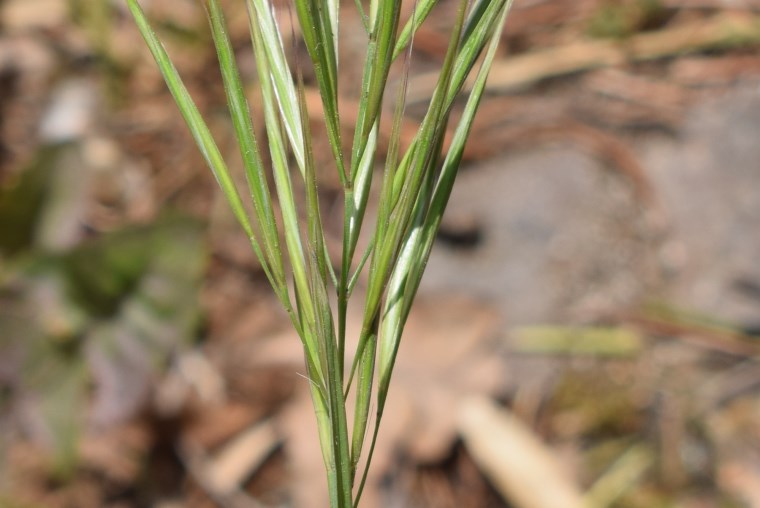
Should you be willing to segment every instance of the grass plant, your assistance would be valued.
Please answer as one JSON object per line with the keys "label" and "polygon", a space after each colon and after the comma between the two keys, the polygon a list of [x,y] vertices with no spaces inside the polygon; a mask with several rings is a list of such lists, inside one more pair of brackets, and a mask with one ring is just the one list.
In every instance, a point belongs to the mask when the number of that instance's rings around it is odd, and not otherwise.
{"label": "grass plant", "polygon": [[[449,197],[512,0],[458,0],[449,43],[429,105],[412,144],[402,151],[400,137],[411,49],[415,34],[438,0],[416,0],[411,18],[403,21],[401,0],[356,0],[355,6],[342,6],[338,0],[291,0],[313,68],[320,94],[332,160],[343,190],[343,238],[341,259],[329,259],[320,208],[312,136],[299,63],[291,64],[287,57],[271,0],[246,0],[252,44],[260,86],[270,163],[266,168],[219,0],[204,0],[248,188],[238,189],[211,133],[137,0],[126,2],[192,134],[302,342],[328,482],[331,508],[358,507],[381,423],[400,340]],[[359,8],[367,41],[358,113],[350,151],[344,153],[341,126],[338,44],[340,10]],[[346,346],[347,310],[361,272],[367,274],[362,324],[355,355],[349,359]],[[387,153],[378,154],[378,136],[391,67],[398,58],[404,70],[390,119],[392,127]],[[360,231],[370,220],[365,218],[375,162],[384,161],[378,208],[368,247],[359,250]],[[448,149],[442,150],[452,109],[469,76],[469,94]],[[347,398],[355,397],[353,415],[347,414]],[[303,196],[296,196],[296,188],[304,188]],[[243,199],[251,199],[251,214]]]}

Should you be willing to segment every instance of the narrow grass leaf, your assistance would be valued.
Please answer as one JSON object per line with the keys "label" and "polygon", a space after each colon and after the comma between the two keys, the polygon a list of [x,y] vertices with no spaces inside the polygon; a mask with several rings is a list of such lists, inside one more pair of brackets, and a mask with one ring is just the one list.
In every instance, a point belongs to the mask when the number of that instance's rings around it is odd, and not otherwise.
{"label": "narrow grass leaf", "polygon": [[[387,217],[379,213],[376,228],[378,233],[376,246],[371,259],[368,286],[362,327],[357,348],[357,355],[354,359],[348,380],[353,378],[360,357],[371,334],[371,325],[379,313],[382,298],[393,266],[398,257],[402,241],[413,219],[417,198],[426,173],[431,170],[437,160],[437,154],[445,129],[440,128],[445,121],[443,116],[446,112],[443,107],[465,17],[467,1],[461,0],[455,25],[436,89],[418,135],[421,140],[408,160],[412,161],[408,168],[402,176],[403,186],[397,203]],[[398,171],[394,176],[394,180],[399,178]]]}
{"label": "narrow grass leaf", "polygon": [[[375,123],[370,133],[358,167],[354,196],[355,201],[349,226],[348,243],[348,260],[352,259],[365,213],[371,180],[380,120],[379,113],[375,119]],[[401,81],[397,91],[389,145],[385,163],[386,172],[395,170],[400,146],[401,124],[406,104],[406,95],[408,84],[412,46],[409,45],[403,67]],[[385,205],[389,202],[381,197],[380,201],[381,207],[380,213],[387,219],[389,211]],[[385,220],[380,220],[377,224],[383,224]],[[413,20],[416,14],[412,14]],[[383,189],[388,188],[384,184]]]}
{"label": "narrow grass leaf", "polygon": [[370,133],[367,143],[368,148],[364,152],[356,177],[352,185],[345,189],[344,196],[344,216],[342,250],[340,273],[340,278],[336,285],[338,296],[338,329],[339,351],[342,369],[345,362],[346,319],[348,302],[351,292],[350,273],[367,205],[374,167],[374,157],[377,143],[378,131],[377,125]]}
{"label": "narrow grass leaf", "polygon": [[364,442],[365,442],[371,403],[377,345],[377,325],[375,325],[359,362],[358,375],[352,437],[351,458],[351,477],[353,482],[361,455]]}
{"label": "narrow grass leaf", "polygon": [[408,219],[415,199],[406,199],[406,207],[399,208],[397,204],[405,191],[413,197],[417,194],[425,172],[438,155],[434,149],[444,135],[446,119],[450,111],[451,104],[448,100],[450,94],[448,93],[453,73],[456,68],[456,62],[468,0],[461,0],[458,8],[456,21],[442,67],[430,104],[414,142],[408,149],[394,178],[394,189],[391,201],[395,214],[400,214]]}
{"label": "narrow grass leaf", "polygon": [[[338,46],[340,11],[340,0],[328,0],[328,7],[327,11],[330,22],[330,33],[332,34],[333,40],[332,45],[335,56],[336,64],[336,69],[339,63]],[[337,74],[337,68],[336,70],[336,76]]]}
{"label": "narrow grass leaf", "polygon": [[[377,442],[379,430],[379,426],[383,416],[393,362],[398,345],[399,334],[394,345],[389,342],[390,335],[387,330],[396,328],[389,323],[400,323],[404,305],[400,300],[405,293],[405,285],[407,280],[408,268],[414,260],[415,249],[420,233],[420,227],[410,231],[409,241],[405,243],[397,261],[397,266],[389,282],[388,295],[378,335],[381,337],[381,344],[377,346],[377,335],[372,338],[376,341],[374,349],[379,349],[378,360],[378,382],[375,418],[369,450],[357,491],[354,502],[354,508],[358,507],[367,479],[369,469]],[[391,370],[386,369],[383,365],[391,365]]]}
{"label": "narrow grass leaf", "polygon": [[415,9],[415,13],[406,23],[399,35],[394,48],[393,55],[394,60],[399,56],[413,39],[414,35],[426,19],[434,7],[438,2],[438,0],[419,0],[416,5]]}
{"label": "narrow grass leaf", "polygon": [[[316,322],[313,299],[308,280],[306,259],[301,239],[297,208],[295,202],[284,140],[282,134],[278,115],[275,109],[276,99],[271,81],[265,79],[260,81],[274,179],[281,211],[286,245],[293,274],[298,313],[298,328],[302,331],[300,335],[309,360],[314,364],[319,383],[323,386],[328,386],[324,377],[325,367],[320,357],[317,344],[313,335],[309,333],[307,325]],[[258,71],[260,76],[268,76],[270,71],[263,48],[264,43],[257,23],[251,23],[251,32]]]}
{"label": "narrow grass leaf", "polygon": [[337,67],[337,48],[331,22],[329,18],[329,8],[325,0],[294,0],[296,10],[304,40],[313,65],[322,101],[328,137],[338,170],[339,176],[344,187],[348,186],[349,179],[345,166],[342,147],[338,106]]}
{"label": "narrow grass leaf", "polygon": [[262,236],[262,241],[267,258],[277,285],[274,289],[279,294],[283,295],[283,300],[289,302],[287,295],[288,290],[279,243],[279,234],[272,206],[270,193],[254,132],[248,104],[243,91],[243,87],[230,40],[228,36],[223,14],[217,0],[206,0],[206,7],[218,56],[229,107],[254,206],[255,214]]}
{"label": "narrow grass leaf", "polygon": [[343,245],[341,269],[341,285],[339,289],[339,298],[346,300],[349,273],[362,226],[367,204],[373,173],[379,126],[376,124],[364,141],[365,148],[358,163],[356,172],[352,173],[352,185],[346,189],[344,197],[344,214]]}
{"label": "narrow grass leaf", "polygon": [[[402,331],[418,288],[448,201],[461,161],[467,139],[471,131],[475,115],[483,95],[487,78],[512,1],[509,0],[499,14],[486,55],[476,78],[475,85],[466,104],[433,192],[429,209],[420,228],[414,230],[405,243],[404,252],[409,255],[399,262],[389,285],[389,294],[393,295],[387,302],[381,331],[382,343],[378,360],[379,380],[379,391],[387,393],[388,385],[392,371]],[[385,395],[383,395],[377,404],[384,404]]]}
{"label": "narrow grass leaf", "polygon": [[[303,144],[305,151],[305,176],[307,219],[307,236],[309,243],[309,247],[314,254],[319,275],[323,286],[327,285],[329,259],[327,258],[319,202],[318,190],[310,127],[308,120],[303,120],[301,131],[303,135]],[[298,93],[298,104],[302,119],[308,119],[308,113],[305,100],[303,79],[299,68]]]}
{"label": "narrow grass leaf", "polygon": [[323,357],[322,364],[326,369],[323,376],[327,383],[327,397],[330,426],[330,440],[322,443],[322,447],[333,446],[332,455],[335,460],[335,475],[328,475],[328,481],[334,482],[335,486],[330,488],[332,506],[347,508],[352,507],[352,491],[351,460],[344,398],[342,389],[343,381],[342,363],[339,357],[331,308],[327,291],[327,266],[329,262],[325,254],[325,245],[319,203],[314,159],[312,149],[311,136],[301,71],[299,66],[298,71],[298,105],[302,120],[303,145],[305,149],[305,174],[307,213],[308,266],[309,290],[314,307],[312,314],[315,320],[314,325],[309,327]]}
{"label": "narrow grass leaf", "polygon": [[[409,300],[413,299],[418,288],[447,204],[450,196],[462,157],[467,139],[471,131],[474,118],[484,92],[487,78],[498,46],[501,34],[513,0],[507,0],[502,6],[502,10],[494,13],[496,23],[488,23],[495,28],[490,35],[490,41],[486,54],[476,78],[474,87],[469,97],[453,138],[434,191],[429,211],[425,221],[423,238],[418,249],[417,259],[410,272],[410,282],[407,287],[410,292]],[[412,303],[408,300],[404,314],[408,315]]]}
{"label": "narrow grass leaf", "polygon": [[[462,49],[457,56],[454,66],[454,70],[445,99],[443,110],[447,112],[452,108],[464,84],[468,74],[476,62],[479,55],[486,43],[486,38],[488,34],[492,33],[498,21],[501,10],[507,3],[510,8],[513,0],[478,0],[485,5],[486,14],[469,18],[470,33],[464,37],[461,45]],[[419,148],[424,129],[420,129],[413,139],[399,167],[395,180],[392,202],[394,207],[400,196],[407,172],[413,163],[413,156]],[[477,7],[473,11],[480,12],[483,8]]]}
{"label": "narrow grass leaf", "polygon": [[280,114],[283,123],[295,158],[302,175],[304,171],[304,151],[302,143],[303,136],[300,130],[301,120],[297,105],[297,98],[291,72],[285,54],[280,32],[275,20],[272,10],[265,0],[246,0],[250,25],[255,23],[263,41],[262,50],[262,55],[266,58],[269,74],[260,74],[260,80],[267,79],[271,80]]}
{"label": "narrow grass leaf", "polygon": [[365,142],[380,113],[390,67],[393,61],[393,46],[399,24],[401,2],[393,1],[384,1],[379,3],[376,15],[372,21],[368,53],[362,88],[362,98],[356,127],[354,145],[352,152],[352,165],[356,166],[361,159],[365,148]]}
{"label": "narrow grass leaf", "polygon": [[[405,108],[405,101],[408,84],[409,70],[411,58],[411,45],[408,51],[402,74],[402,80],[397,92],[388,150],[384,167],[383,180],[379,202],[377,226],[357,268],[348,285],[348,293],[350,294],[366,262],[373,251],[377,237],[384,237],[392,207],[390,196],[395,170],[398,164],[398,156],[400,144],[401,125]],[[350,251],[352,255],[358,238],[358,227],[354,237],[349,235],[349,242],[353,242]],[[366,197],[362,206],[366,208]],[[356,189],[363,189],[358,184]],[[363,175],[363,171],[360,171],[359,175]],[[359,215],[360,220],[364,215]]]}
{"label": "narrow grass leaf", "polygon": [[419,286],[424,269],[459,167],[467,138],[471,130],[474,118],[485,88],[486,82],[512,1],[508,0],[499,15],[495,17],[494,29],[489,46],[451,144],[433,193],[429,210],[421,227],[413,227],[405,242],[390,281],[379,333],[382,342],[378,347],[378,389],[376,414],[367,463],[355,499],[355,508],[360,498],[367,478],[368,466],[374,451],[382,418],[402,332],[410,311],[412,301]]}
{"label": "narrow grass leaf", "polygon": [[[368,290],[367,305],[365,316],[365,325],[374,319],[381,294],[385,287],[392,262],[398,254],[400,243],[413,217],[413,211],[425,173],[429,171],[437,156],[435,148],[439,144],[438,140],[443,134],[441,125],[444,121],[444,100],[451,76],[452,68],[464,19],[466,0],[461,0],[458,15],[440,77],[429,108],[420,128],[420,142],[413,154],[409,169],[403,176],[404,183],[398,203],[390,213],[387,219],[380,217],[384,222],[377,225],[378,232],[387,226],[387,233],[378,237],[378,246],[373,257],[373,275],[370,279]],[[398,172],[393,178],[398,178]]]}
{"label": "narrow grass leaf", "polygon": [[136,0],[127,0],[128,6],[135,20],[139,30],[151,52],[182,115],[201,153],[215,177],[231,208],[234,215],[243,228],[251,243],[253,249],[273,287],[277,287],[277,281],[271,271],[266,257],[260,247],[242,201],[231,177],[225,162],[207,126],[164,48],[150,26],[146,17],[139,4]]}
{"label": "narrow grass leaf", "polygon": [[[312,402],[315,413],[317,424],[319,440],[328,481],[328,490],[330,498],[331,506],[336,506],[339,498],[338,488],[336,460],[332,443],[332,428],[325,389],[310,381],[310,387]],[[309,376],[316,375],[309,369]]]}
{"label": "narrow grass leaf", "polygon": [[327,381],[327,397],[331,439],[322,446],[332,445],[332,454],[336,462],[335,476],[327,479],[336,482],[335,492],[337,496],[331,499],[331,506],[342,508],[352,507],[351,452],[348,435],[346,414],[342,386],[342,373],[339,369],[338,353],[328,295],[323,279],[320,274],[316,254],[310,250],[309,261],[309,281],[315,307],[313,313],[315,320],[312,331],[321,351],[325,353],[323,364],[327,369],[323,376]]}
{"label": "narrow grass leaf", "polygon": [[401,139],[401,127],[406,104],[406,95],[408,87],[409,70],[411,59],[411,50],[413,46],[409,45],[405,60],[402,81],[397,93],[389,145],[385,165],[377,231],[377,235],[381,238],[385,236],[385,232],[394,206],[393,197],[393,183],[395,179],[395,174],[399,166],[399,158]]}
{"label": "narrow grass leaf", "polygon": [[463,86],[466,79],[476,62],[481,52],[486,45],[489,35],[493,33],[496,24],[500,18],[499,13],[503,12],[503,8],[507,5],[508,10],[511,6],[513,0],[477,0],[476,6],[468,20],[460,52],[456,61],[448,95],[449,99],[452,103]]}

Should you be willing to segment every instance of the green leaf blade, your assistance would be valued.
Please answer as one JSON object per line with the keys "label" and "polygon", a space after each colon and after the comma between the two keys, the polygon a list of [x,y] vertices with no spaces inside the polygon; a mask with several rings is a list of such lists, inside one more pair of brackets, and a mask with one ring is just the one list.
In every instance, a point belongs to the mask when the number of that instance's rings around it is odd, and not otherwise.
{"label": "green leaf blade", "polygon": [[255,253],[273,286],[278,286],[269,268],[267,261],[256,238],[245,208],[224,160],[207,126],[161,42],[157,38],[137,0],[127,0],[128,7],[135,20],[139,30],[149,48],[182,115],[202,155],[215,177],[230,206],[235,217],[243,228],[252,245]]}
{"label": "green leaf blade", "polygon": [[269,79],[273,87],[274,95],[287,136],[298,166],[303,176],[305,164],[304,159],[303,135],[301,131],[302,120],[297,105],[297,97],[291,71],[287,61],[281,35],[271,9],[264,0],[246,0],[251,31],[254,23],[262,41],[261,54],[257,58],[265,58],[267,62],[268,73],[259,75],[261,80]]}
{"label": "green leaf blade", "polygon": [[275,291],[286,294],[288,290],[279,242],[279,234],[271,200],[270,192],[255,136],[248,103],[243,91],[243,85],[237,66],[234,53],[222,12],[217,0],[206,0],[206,7],[218,56],[229,108],[242,158],[258,224],[263,238],[264,252],[277,285]]}

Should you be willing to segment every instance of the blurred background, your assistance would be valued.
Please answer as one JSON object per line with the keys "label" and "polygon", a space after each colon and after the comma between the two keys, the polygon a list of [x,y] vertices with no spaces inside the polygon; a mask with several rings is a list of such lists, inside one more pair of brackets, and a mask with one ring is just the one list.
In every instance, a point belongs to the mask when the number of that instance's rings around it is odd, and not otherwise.
{"label": "blurred background", "polygon": [[[516,0],[452,200],[405,336],[365,500],[367,507],[447,508],[760,507],[760,11],[757,0]],[[325,481],[298,342],[204,164],[121,0],[4,0],[0,5],[0,507],[275,507],[320,508]],[[142,1],[233,167],[237,167],[233,134],[201,2],[190,0]],[[442,0],[415,40],[404,133],[415,132],[446,47],[454,0]],[[344,2],[341,109],[347,115],[356,106],[363,30],[352,2]],[[342,197],[326,146],[317,147],[317,159],[326,162],[320,182],[331,247],[339,252]],[[250,81],[255,123],[261,124],[244,3],[229,1],[227,14],[242,70]],[[276,0],[283,34],[292,32],[286,0]],[[320,133],[319,108],[311,107],[313,127]],[[286,43],[304,61],[304,48]]]}

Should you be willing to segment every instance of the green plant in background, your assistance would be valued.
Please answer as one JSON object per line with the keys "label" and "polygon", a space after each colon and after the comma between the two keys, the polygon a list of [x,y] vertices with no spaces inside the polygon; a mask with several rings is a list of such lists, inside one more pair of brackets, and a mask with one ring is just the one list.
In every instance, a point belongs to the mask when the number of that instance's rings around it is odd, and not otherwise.
{"label": "green plant in background", "polygon": [[[207,258],[202,223],[173,213],[151,224],[110,231],[79,241],[80,229],[67,227],[73,222],[79,225],[81,196],[76,190],[87,184],[89,169],[78,140],[45,144],[23,169],[0,183],[0,428],[22,428],[26,436],[48,447],[52,455],[48,472],[55,481],[69,481],[79,465],[79,439],[91,425],[108,426],[134,416],[146,406],[152,382],[194,338],[201,318],[198,297]],[[12,433],[0,432],[0,451],[12,437]],[[3,495],[4,482],[0,481],[0,507],[12,505]],[[0,473],[9,454],[0,453]]]}
{"label": "green plant in background", "polygon": [[[24,407],[22,420],[32,437],[48,445],[52,452],[51,475],[58,480],[67,480],[77,471],[79,438],[89,422],[105,426],[129,418],[141,409],[149,395],[151,379],[161,374],[174,354],[190,344],[201,319],[197,298],[206,258],[202,225],[197,221],[180,217],[168,217],[153,224],[109,233],[62,252],[51,253],[37,247],[11,259],[7,269],[0,272],[0,368],[3,374],[2,388],[9,390],[9,401],[0,400],[0,409],[6,403]],[[0,204],[8,196],[0,190]],[[0,255],[7,252],[0,241]],[[92,394],[91,383],[97,387]]]}
{"label": "green plant in background", "polygon": [[623,39],[639,32],[657,27],[667,19],[667,11],[660,0],[636,0],[632,1],[608,0],[600,5],[588,22],[587,33],[593,37],[602,38]]}
{"label": "green plant in background", "polygon": [[[340,129],[338,40],[340,4],[338,0],[297,0],[293,3],[321,96],[327,135],[344,196],[343,246],[340,260],[330,260],[326,250],[304,86],[297,66],[294,74],[287,60],[271,4],[265,0],[246,0],[253,48],[260,84],[273,181],[270,187],[222,10],[217,0],[204,0],[246,177],[253,213],[249,214],[207,126],[136,0],[127,3],[200,149],[249,240],[275,292],[302,341],[328,480],[331,506],[344,508],[358,505],[382,418],[400,338],[444,211],[512,0],[459,0],[451,38],[427,112],[411,145],[402,154],[400,136],[408,67],[400,84],[392,121],[392,134],[385,160],[377,214],[368,248],[358,257],[357,252],[377,154],[379,124],[391,65],[410,48],[414,35],[438,0],[418,0],[412,18],[401,25],[401,0],[370,0],[367,11],[359,0],[355,3],[362,15],[367,44],[360,94],[360,105],[350,152],[344,155]],[[368,270],[362,327],[353,359],[346,354],[346,321],[348,305],[361,271]],[[470,73],[476,75],[449,149],[443,154],[443,142],[452,108]],[[297,200],[292,178],[302,179],[305,190],[304,200]],[[351,419],[345,410],[348,397],[355,397],[355,410]],[[371,434],[368,456],[362,460],[363,444]],[[370,406],[375,406],[374,426],[370,429]],[[281,214],[274,211],[275,192]],[[332,291],[336,296],[334,310],[329,297]]]}

